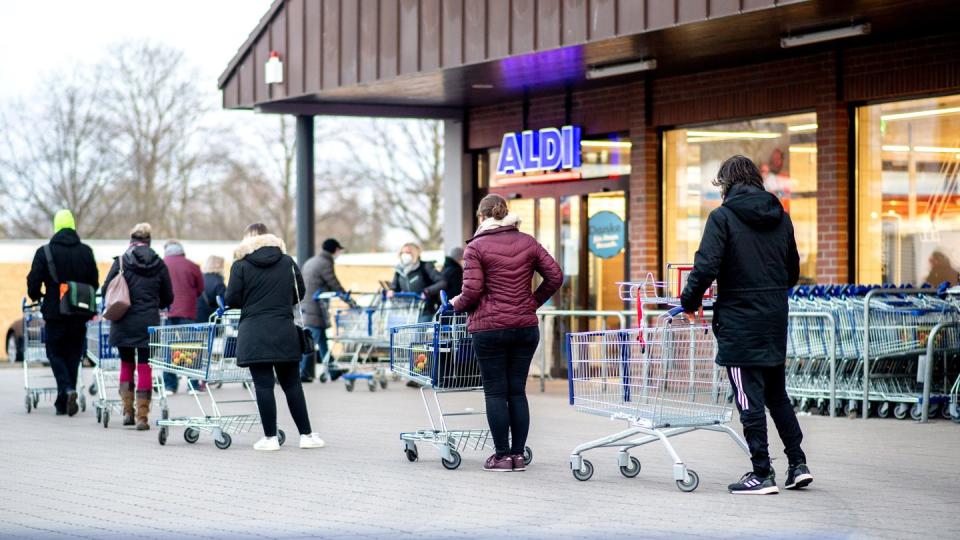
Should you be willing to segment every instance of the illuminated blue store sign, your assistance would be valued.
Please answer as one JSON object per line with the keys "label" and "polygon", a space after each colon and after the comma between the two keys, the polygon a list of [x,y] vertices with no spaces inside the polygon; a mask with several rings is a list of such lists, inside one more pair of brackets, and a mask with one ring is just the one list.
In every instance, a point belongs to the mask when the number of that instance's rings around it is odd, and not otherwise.
{"label": "illuminated blue store sign", "polygon": [[551,171],[559,169],[572,169],[579,168],[581,164],[581,131],[579,126],[564,126],[560,128],[547,128],[535,131],[529,130],[518,133],[506,133],[503,137],[496,172],[501,175],[541,171]]}

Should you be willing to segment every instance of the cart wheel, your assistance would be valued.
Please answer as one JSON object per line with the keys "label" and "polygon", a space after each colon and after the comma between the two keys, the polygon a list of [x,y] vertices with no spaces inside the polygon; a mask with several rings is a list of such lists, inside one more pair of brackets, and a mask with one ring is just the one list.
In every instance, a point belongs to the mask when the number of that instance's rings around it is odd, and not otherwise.
{"label": "cart wheel", "polygon": [[377,383],[374,379],[370,379],[367,384],[368,388],[370,392],[375,392],[377,388]]}
{"label": "cart wheel", "polygon": [[418,451],[416,445],[412,445],[414,446],[405,448],[404,452],[409,462],[416,462],[418,459]]}
{"label": "cart wheel", "polygon": [[809,399],[803,399],[800,403],[799,407],[799,412],[804,413],[808,412],[809,411],[811,407],[811,403]]}
{"label": "cart wheel", "polygon": [[345,387],[348,392],[353,392],[354,388],[354,381],[352,380],[347,380],[345,383]]}
{"label": "cart wheel", "polygon": [[169,419],[169,409],[164,407],[161,411],[161,419],[165,420]]}
{"label": "cart wheel", "polygon": [[329,375],[324,371],[319,375],[318,380],[322,383],[327,383],[329,379]]}
{"label": "cart wheel", "polygon": [[947,420],[951,419],[953,414],[950,407],[946,404],[945,404],[941,408],[940,412],[942,417]]}
{"label": "cart wheel", "polygon": [[25,397],[25,407],[28,414],[30,413],[33,407],[32,404],[32,400],[30,396],[29,395]]}
{"label": "cart wheel", "polygon": [[39,402],[39,395],[37,394],[35,394],[32,399],[33,408],[36,409]]}
{"label": "cart wheel", "polygon": [[931,403],[929,413],[929,417],[931,418],[935,418],[940,412],[940,404],[938,403]]}
{"label": "cart wheel", "polygon": [[224,450],[230,447],[232,443],[232,437],[227,433],[221,433],[221,439],[215,439],[214,442],[217,448]]}
{"label": "cart wheel", "polygon": [[528,446],[524,447],[523,457],[525,466],[531,465],[533,458],[533,450]]}
{"label": "cart wheel", "polygon": [[909,413],[909,405],[906,403],[898,403],[894,409],[893,413],[895,418],[901,420],[905,419]]}
{"label": "cart wheel", "polygon": [[956,423],[960,424],[960,406],[955,404],[951,404],[950,409],[950,413],[952,421]]}
{"label": "cart wheel", "polygon": [[388,381],[386,378],[382,378],[379,383],[382,390],[383,389],[387,389],[388,385]]}
{"label": "cart wheel", "polygon": [[184,438],[187,443],[193,444],[197,442],[200,435],[199,430],[189,427],[184,431]]}
{"label": "cart wheel", "polygon": [[878,417],[883,418],[888,418],[890,415],[890,402],[881,402],[877,409],[877,413]]}
{"label": "cart wheel", "polygon": [[922,406],[920,403],[916,403],[911,406],[910,415],[913,420],[918,421],[922,418]]}
{"label": "cart wheel", "polygon": [[589,480],[592,476],[594,472],[594,468],[592,464],[589,460],[582,460],[582,465],[580,469],[573,469],[572,473],[575,478],[580,481],[585,481]]}
{"label": "cart wheel", "polygon": [[688,477],[686,481],[678,480],[676,482],[678,489],[684,492],[691,492],[698,488],[699,482],[699,478],[696,472],[690,469],[687,469],[687,473]]}
{"label": "cart wheel", "polygon": [[102,410],[99,406],[95,406],[95,415],[97,423],[101,423],[102,415]]}
{"label": "cart wheel", "polygon": [[101,423],[104,428],[107,428],[109,423],[110,415],[109,410],[105,409],[104,409],[102,413]]}
{"label": "cart wheel", "polygon": [[167,441],[168,437],[168,426],[162,426],[158,433],[158,441],[160,445],[165,445]]}
{"label": "cart wheel", "polygon": [[97,383],[94,382],[89,386],[88,391],[91,396],[96,396],[98,392],[98,388]]}
{"label": "cart wheel", "polygon": [[287,438],[285,432],[281,429],[282,430],[278,430],[278,441],[281,446],[286,442]]}
{"label": "cart wheel", "polygon": [[619,467],[621,474],[625,477],[630,478],[634,478],[640,473],[641,469],[641,464],[639,460],[634,456],[630,456],[629,460],[630,464],[626,466],[621,466]]}
{"label": "cart wheel", "polygon": [[79,397],[79,408],[81,412],[85,412],[86,410],[86,400],[85,395],[81,393]]}
{"label": "cart wheel", "polygon": [[455,470],[460,466],[462,462],[462,458],[460,454],[455,450],[450,450],[451,460],[443,459],[441,460],[444,467],[449,470]]}

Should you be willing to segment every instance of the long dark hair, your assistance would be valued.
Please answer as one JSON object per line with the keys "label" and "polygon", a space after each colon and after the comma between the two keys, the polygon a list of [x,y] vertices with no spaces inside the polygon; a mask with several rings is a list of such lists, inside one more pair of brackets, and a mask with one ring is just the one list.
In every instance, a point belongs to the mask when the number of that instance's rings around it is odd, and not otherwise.
{"label": "long dark hair", "polygon": [[720,167],[717,174],[716,179],[712,181],[713,185],[721,188],[722,197],[726,198],[730,190],[734,185],[741,184],[753,186],[760,189],[764,189],[763,179],[759,169],[753,161],[746,157],[741,155],[734,155],[723,162]]}

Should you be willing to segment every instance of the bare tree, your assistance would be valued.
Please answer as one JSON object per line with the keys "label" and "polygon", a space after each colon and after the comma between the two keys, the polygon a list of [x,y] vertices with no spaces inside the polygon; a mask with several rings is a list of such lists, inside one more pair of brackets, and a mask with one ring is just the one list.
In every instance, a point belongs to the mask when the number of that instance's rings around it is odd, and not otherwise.
{"label": "bare tree", "polygon": [[113,47],[104,66],[103,90],[100,95],[100,104],[108,114],[113,135],[111,147],[113,155],[121,163],[126,205],[124,209],[129,221],[148,221],[154,224],[160,235],[181,234],[186,230],[187,208],[196,174],[209,162],[206,142],[215,135],[205,128],[201,120],[212,110],[210,96],[203,91],[196,72],[187,66],[181,51],[149,42],[129,42]]}
{"label": "bare tree", "polygon": [[72,209],[85,235],[95,236],[110,231],[110,214],[119,199],[109,195],[117,187],[113,182],[115,166],[106,150],[110,136],[109,125],[98,107],[97,96],[99,89],[95,72],[74,71],[66,74],[56,74],[41,86],[46,93],[38,101],[13,101],[4,110],[0,119],[0,192],[8,201],[5,205],[8,233],[18,236],[47,236],[51,217],[60,208]]}
{"label": "bare tree", "polygon": [[404,230],[412,236],[426,249],[440,248],[442,241],[443,129],[439,121],[393,121],[373,120],[368,127],[357,130],[359,140],[349,146],[354,158],[345,165],[345,175],[362,184],[373,188],[378,198],[383,217],[389,226]]}

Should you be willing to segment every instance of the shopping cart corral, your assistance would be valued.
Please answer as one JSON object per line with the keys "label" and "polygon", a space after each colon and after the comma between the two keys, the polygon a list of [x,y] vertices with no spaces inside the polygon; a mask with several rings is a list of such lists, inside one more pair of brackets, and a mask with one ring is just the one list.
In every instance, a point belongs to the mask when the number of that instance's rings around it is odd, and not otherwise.
{"label": "shopping cart corral", "polygon": [[[159,429],[158,439],[161,445],[166,445],[171,427],[183,427],[185,442],[197,443],[201,432],[212,433],[217,448],[226,449],[232,445],[232,435],[248,432],[261,422],[255,405],[256,399],[249,370],[236,365],[237,340],[240,312],[236,310],[219,312],[215,322],[155,327],[150,327],[150,364],[159,372],[169,372],[206,383],[203,390],[193,388],[189,391],[200,413],[196,416],[183,416],[164,418],[157,421]],[[216,399],[217,383],[241,383],[246,394],[245,398],[229,400]],[[286,436],[283,430],[278,430],[278,438],[281,445],[285,442]]]}
{"label": "shopping cart corral", "polygon": [[[46,330],[39,303],[31,304],[24,299],[22,303],[23,319],[23,340],[24,346],[23,363],[24,388],[25,392],[24,403],[27,414],[38,407],[41,398],[48,401],[56,398],[58,390],[55,378],[49,366],[46,349]],[[78,404],[80,411],[86,411],[86,399],[84,393],[82,361],[78,366],[77,384]]]}
{"label": "shopping cart corral", "polygon": [[[490,430],[486,426],[468,429],[448,425],[448,418],[466,422],[466,416],[482,417],[486,412],[470,408],[458,411],[449,411],[445,407],[440,395],[457,392],[477,392],[482,390],[479,368],[474,352],[472,339],[466,329],[466,314],[438,314],[433,322],[405,325],[392,328],[390,332],[390,366],[392,371],[405,379],[419,384],[422,400],[431,428],[400,433],[407,459],[412,462],[419,460],[418,442],[433,445],[440,453],[443,466],[451,470],[458,468],[462,461],[461,452],[468,450],[494,449]],[[532,460],[532,450],[525,446],[524,459],[529,464]]]}
{"label": "shopping cart corral", "polygon": [[[844,403],[847,415],[861,414],[865,418],[871,414],[924,420],[932,413],[950,417],[950,387],[960,368],[960,331],[954,323],[960,322],[960,311],[956,302],[935,289],[852,286],[798,287],[792,294],[788,349],[788,391],[801,411],[815,408],[824,411],[827,393],[832,385],[837,400],[830,410],[834,412]],[[831,320],[818,318],[818,314],[829,314]]]}
{"label": "shopping cart corral", "polygon": [[389,360],[390,338],[390,328],[399,326],[412,324],[418,322],[425,302],[420,295],[413,293],[396,293],[388,297],[385,290],[373,296],[370,306],[362,307],[354,307],[338,310],[335,317],[336,334],[334,340],[342,349],[340,358],[349,357],[348,372],[342,375],[347,391],[353,391],[357,380],[366,381],[368,389],[372,392],[378,388],[386,389],[388,385],[386,373]]}
{"label": "shopping cart corral", "polygon": [[[122,402],[119,396],[119,383],[120,361],[117,349],[109,345],[110,321],[97,317],[87,323],[87,358],[94,364],[91,394],[95,396],[93,404],[97,422],[107,429],[112,415],[122,415]],[[155,369],[152,375],[152,399],[159,410],[163,419],[167,418],[169,414],[164,386],[159,371]]]}

